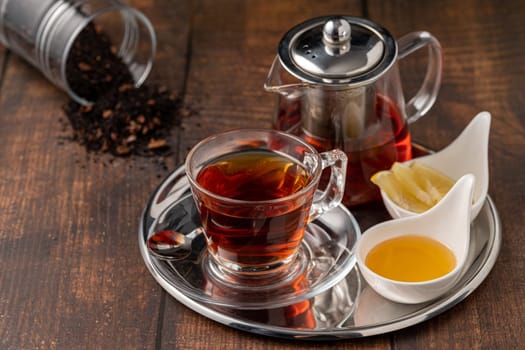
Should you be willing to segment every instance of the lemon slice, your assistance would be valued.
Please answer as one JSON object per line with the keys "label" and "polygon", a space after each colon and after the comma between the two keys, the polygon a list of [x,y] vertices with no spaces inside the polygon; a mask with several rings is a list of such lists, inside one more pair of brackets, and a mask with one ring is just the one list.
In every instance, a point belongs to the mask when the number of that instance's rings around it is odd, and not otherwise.
{"label": "lemon slice", "polygon": [[397,162],[393,164],[390,170],[386,170],[375,173],[371,178],[371,181],[387,194],[390,199],[402,208],[415,212],[420,213],[429,209],[439,202],[448,191],[452,188],[454,181],[445,175],[434,169],[416,161],[407,166]]}
{"label": "lemon slice", "polygon": [[416,173],[422,175],[418,177],[420,186],[432,197],[436,204],[453,186],[455,181],[438,171],[430,167],[416,161],[410,164],[409,167],[415,171]]}

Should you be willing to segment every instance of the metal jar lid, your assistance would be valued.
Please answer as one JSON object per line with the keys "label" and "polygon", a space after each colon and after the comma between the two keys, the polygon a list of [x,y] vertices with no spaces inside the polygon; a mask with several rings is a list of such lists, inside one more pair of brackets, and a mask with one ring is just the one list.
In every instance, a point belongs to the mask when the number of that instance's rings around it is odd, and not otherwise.
{"label": "metal jar lid", "polygon": [[313,84],[347,86],[361,86],[372,82],[377,79],[391,67],[397,57],[397,45],[391,34],[387,30],[372,22],[361,18],[346,16],[326,16],[311,19],[296,26],[286,33],[279,45],[279,58],[283,66],[290,74],[303,81]]}

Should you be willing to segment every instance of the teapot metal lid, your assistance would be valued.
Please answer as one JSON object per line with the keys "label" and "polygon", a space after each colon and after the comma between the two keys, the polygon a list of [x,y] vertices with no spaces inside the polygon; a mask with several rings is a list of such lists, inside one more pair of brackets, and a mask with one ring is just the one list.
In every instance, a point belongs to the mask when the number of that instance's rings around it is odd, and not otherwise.
{"label": "teapot metal lid", "polygon": [[365,19],[347,16],[325,16],[311,19],[294,27],[285,34],[279,45],[279,58],[283,67],[291,74],[302,81],[314,84],[344,86],[360,86],[368,84],[377,79],[391,67],[397,57],[397,45],[391,34],[387,30],[376,24]]}

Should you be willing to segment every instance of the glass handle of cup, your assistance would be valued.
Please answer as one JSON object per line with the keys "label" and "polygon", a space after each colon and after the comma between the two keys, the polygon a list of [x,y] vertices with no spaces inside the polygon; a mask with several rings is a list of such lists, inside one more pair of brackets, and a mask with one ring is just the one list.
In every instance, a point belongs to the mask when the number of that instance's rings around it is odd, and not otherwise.
{"label": "glass handle of cup", "polygon": [[342,200],[345,188],[347,161],[347,156],[343,151],[336,149],[326,152],[320,153],[323,169],[330,167],[330,178],[324,190],[317,190],[314,196],[314,199],[310,211],[309,222],[313,221],[329,210],[339,205]]}
{"label": "glass handle of cup", "polygon": [[417,93],[410,99],[406,105],[407,122],[412,123],[427,113],[434,103],[436,99],[441,85],[442,67],[442,51],[439,41],[429,33],[425,31],[408,33],[397,41],[399,49],[398,58],[402,59],[407,56],[423,47],[428,47],[428,62],[426,74],[423,82]]}

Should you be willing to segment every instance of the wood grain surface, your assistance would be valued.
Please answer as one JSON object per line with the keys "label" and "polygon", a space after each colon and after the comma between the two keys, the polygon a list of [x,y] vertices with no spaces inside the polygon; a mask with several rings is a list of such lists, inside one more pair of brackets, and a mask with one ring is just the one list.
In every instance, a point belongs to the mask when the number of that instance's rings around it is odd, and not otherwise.
{"label": "wood grain surface", "polygon": [[[40,72],[3,46],[0,53],[0,349],[330,349],[519,349],[525,347],[525,329],[522,315],[525,311],[525,253],[524,246],[525,158],[525,2],[505,0],[422,1],[340,0],[313,1],[303,0],[129,0],[129,4],[144,12],[155,26],[159,46],[150,80],[179,91],[188,113],[169,141],[175,152],[167,158],[114,158],[108,155],[90,154],[70,139],[72,134],[61,109],[68,96],[48,82]],[[367,17],[389,29],[396,38],[413,31],[428,30],[440,40],[444,56],[442,87],[438,99],[428,115],[411,125],[413,139],[438,150],[453,140],[477,112],[488,109],[493,115],[490,142],[490,194],[500,214],[504,241],[494,270],[473,294],[450,310],[430,320],[397,332],[365,338],[330,342],[286,341],[234,330],[203,317],[171,298],[148,273],[137,247],[137,231],[141,211],[158,182],[183,161],[190,147],[203,137],[225,129],[241,127],[270,127],[276,99],[262,88],[281,37],[292,26],[311,17],[330,14],[344,14]],[[424,53],[400,62],[406,97],[415,93],[425,73]],[[366,227],[367,208],[354,210]]]}

